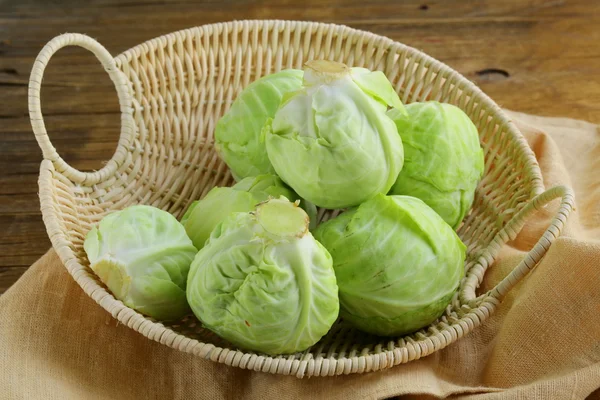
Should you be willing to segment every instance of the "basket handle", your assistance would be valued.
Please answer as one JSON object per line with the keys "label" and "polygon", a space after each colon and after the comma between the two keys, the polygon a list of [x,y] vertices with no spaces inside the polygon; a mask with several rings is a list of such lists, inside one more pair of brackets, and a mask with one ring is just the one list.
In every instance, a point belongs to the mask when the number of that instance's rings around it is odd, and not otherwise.
{"label": "basket handle", "polygon": [[[126,77],[117,67],[114,59],[106,49],[95,40],[86,35],[73,33],[65,33],[54,38],[44,46],[35,60],[30,77],[28,93],[28,102],[31,125],[37,141],[42,151],[44,159],[51,161],[55,169],[73,182],[79,184],[93,185],[113,174],[126,159],[129,147],[133,141],[134,127],[132,112],[132,98]],[[115,86],[119,100],[121,115],[121,131],[118,146],[112,158],[100,170],[92,172],[83,172],[74,168],[62,159],[49,139],[45,126],[41,109],[40,90],[44,71],[52,55],[62,48],[73,45],[80,46],[92,52],[102,64]]]}
{"label": "basket handle", "polygon": [[[557,198],[561,198],[560,206],[550,225],[535,245],[527,254],[523,260],[503,279],[492,289],[485,294],[477,298],[491,297],[500,300],[529,272],[533,269],[545,254],[562,230],[570,213],[574,208],[574,194],[570,188],[563,186],[556,186],[536,196],[524,207],[518,212],[514,216],[496,236],[491,245],[496,251],[506,242],[515,238],[524,226],[526,219],[538,210]],[[479,283],[477,276],[473,274],[467,280],[461,294],[463,302],[470,302],[475,301],[475,290]]]}

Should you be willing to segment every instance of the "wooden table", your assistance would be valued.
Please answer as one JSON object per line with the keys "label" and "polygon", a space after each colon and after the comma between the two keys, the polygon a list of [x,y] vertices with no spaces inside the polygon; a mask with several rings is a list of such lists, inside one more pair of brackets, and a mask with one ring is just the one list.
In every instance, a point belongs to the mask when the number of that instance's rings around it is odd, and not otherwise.
{"label": "wooden table", "polygon": [[[74,1],[6,0],[0,6],[0,291],[4,292],[50,245],[40,214],[37,192],[37,179],[41,153],[31,131],[27,106],[27,84],[32,63],[42,46],[55,35],[66,32],[82,32],[94,37],[115,55],[135,45],[157,36],[188,27],[236,19],[289,19],[333,22],[381,34],[419,49],[446,63],[475,82],[504,108],[543,115],[574,117],[600,123],[600,1],[483,0],[472,2],[457,0],[416,1],[370,0],[281,0],[259,1],[210,0],[195,4],[182,0],[170,2],[155,0],[101,0],[78,4]],[[118,138],[119,122],[117,98],[110,81],[95,58],[83,49],[63,49],[54,57],[46,73],[42,91],[42,103],[47,128],[53,142],[63,157],[78,169],[97,169],[112,155]]]}

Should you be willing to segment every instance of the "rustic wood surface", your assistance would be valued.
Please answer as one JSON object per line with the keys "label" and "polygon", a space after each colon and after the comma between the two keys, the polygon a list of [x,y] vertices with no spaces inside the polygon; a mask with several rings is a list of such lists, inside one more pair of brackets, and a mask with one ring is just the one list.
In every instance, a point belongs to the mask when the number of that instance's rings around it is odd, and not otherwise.
{"label": "rustic wood surface", "polygon": [[[27,84],[32,63],[44,44],[56,35],[66,32],[85,33],[95,38],[115,55],[135,45],[163,34],[194,26],[237,19],[288,19],[333,22],[381,34],[419,49],[446,63],[474,81],[502,106],[514,110],[550,116],[566,116],[600,122],[600,1],[484,0],[469,2],[458,0],[415,1],[365,0],[279,0],[261,1],[239,0],[210,0],[201,2],[148,0],[102,0],[90,2],[29,0],[3,0],[0,5],[0,293],[4,292],[50,245],[41,217],[37,192],[37,179],[41,153],[31,131],[27,107]],[[118,103],[112,84],[94,57],[83,49],[63,49],[52,59],[42,86],[42,105],[47,128],[53,142],[65,159],[78,169],[96,169],[111,156],[117,141],[119,129]]]}

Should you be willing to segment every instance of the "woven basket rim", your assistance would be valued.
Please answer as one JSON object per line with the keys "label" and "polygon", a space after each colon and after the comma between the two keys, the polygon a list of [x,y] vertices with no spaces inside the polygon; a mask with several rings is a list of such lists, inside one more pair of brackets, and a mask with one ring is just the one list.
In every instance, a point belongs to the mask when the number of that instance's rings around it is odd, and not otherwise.
{"label": "woven basket rim", "polygon": [[[291,359],[287,355],[271,356],[221,347],[190,338],[146,317],[127,307],[97,282],[97,277],[78,261],[64,232],[59,229],[52,192],[53,174],[60,173],[47,155],[40,165],[39,192],[43,218],[53,245],[69,272],[86,293],[118,320],[147,337],[173,348],[194,354],[213,361],[253,370],[301,377],[318,375],[327,376],[380,370],[420,358],[447,346],[474,329],[492,314],[502,298],[541,258],[562,228],[574,203],[572,192],[566,187],[557,187],[545,192],[540,169],[531,149],[518,129],[499,107],[473,83],[443,63],[413,48],[379,35],[341,25],[306,21],[261,20],[241,20],[198,26],[171,33],[146,41],[123,52],[114,58],[117,68],[155,46],[167,46],[170,41],[203,31],[208,34],[211,29],[242,29],[249,26],[274,27],[320,27],[326,29],[339,29],[341,33],[365,35],[376,39],[390,47],[408,52],[411,57],[417,57],[449,74],[448,79],[455,79],[462,89],[468,88],[477,99],[499,119],[499,124],[504,123],[507,132],[527,157],[526,169],[531,178],[531,190],[530,201],[495,237],[488,253],[482,256],[484,263],[482,275],[495,258],[502,244],[516,235],[530,214],[555,198],[562,198],[560,210],[543,237],[520,265],[494,289],[478,297],[474,296],[475,288],[479,283],[476,276],[470,283],[473,287],[473,296],[461,298],[462,307],[456,318],[428,328],[431,337],[420,332],[394,341],[404,344],[392,350],[379,349],[378,353],[339,358],[305,355],[301,360]],[[79,184],[90,186],[85,180]]]}

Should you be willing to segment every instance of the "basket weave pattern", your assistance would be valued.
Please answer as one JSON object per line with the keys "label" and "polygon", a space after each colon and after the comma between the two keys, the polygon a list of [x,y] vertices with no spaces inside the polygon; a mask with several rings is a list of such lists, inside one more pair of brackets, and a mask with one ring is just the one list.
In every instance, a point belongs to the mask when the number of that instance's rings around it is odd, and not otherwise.
{"label": "basket weave pattern", "polygon": [[[123,324],[162,344],[215,361],[242,368],[301,377],[317,375],[323,376],[376,371],[423,357],[443,348],[473,330],[492,314],[504,295],[537,264],[561,230],[574,204],[572,192],[566,187],[555,187],[545,192],[539,168],[532,152],[517,129],[494,103],[470,82],[445,65],[416,50],[383,37],[337,25],[305,22],[273,21],[244,21],[203,26],[163,36],[137,46],[114,58],[95,40],[81,34],[64,34],[50,41],[39,54],[32,71],[29,92],[29,105],[32,127],[43,153],[39,182],[43,218],[53,245],[69,272],[85,292]],[[339,321],[319,343],[302,353],[273,357],[238,350],[206,329],[192,316],[168,325],[145,317],[116,300],[89,268],[82,243],[89,229],[109,212],[140,203],[156,206],[180,217],[191,202],[204,196],[212,187],[233,184],[228,167],[218,158],[213,146],[213,131],[216,123],[242,89],[258,77],[286,68],[300,68],[309,59],[327,59],[385,72],[404,103],[431,100],[452,103],[465,111],[478,128],[486,160],[484,177],[478,186],[473,209],[457,232],[468,248],[465,276],[458,291],[442,318],[427,328],[403,338],[380,338],[362,333]],[[51,56],[63,46],[80,45],[94,53],[114,82],[121,108],[121,136],[114,156],[97,172],[81,172],[68,165],[52,146],[44,125],[40,104],[40,89],[44,70]],[[500,248],[506,241],[514,239],[530,214],[555,198],[563,198],[558,211],[544,235],[514,271],[489,292],[479,294],[475,291]],[[336,214],[321,209],[318,216],[324,220]]]}

